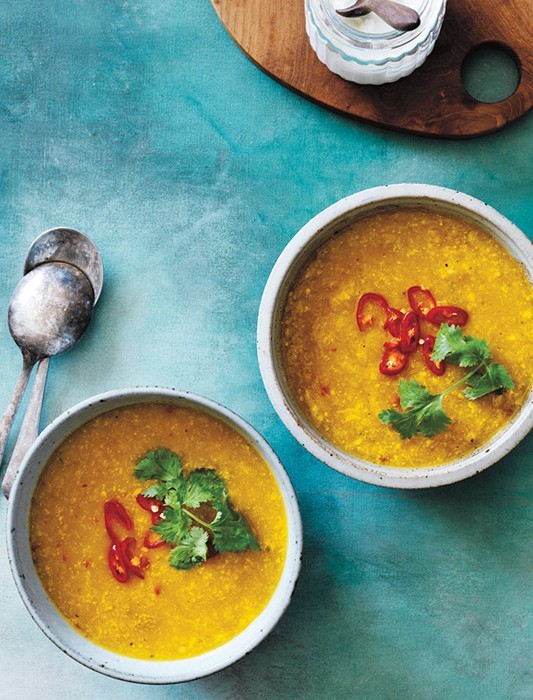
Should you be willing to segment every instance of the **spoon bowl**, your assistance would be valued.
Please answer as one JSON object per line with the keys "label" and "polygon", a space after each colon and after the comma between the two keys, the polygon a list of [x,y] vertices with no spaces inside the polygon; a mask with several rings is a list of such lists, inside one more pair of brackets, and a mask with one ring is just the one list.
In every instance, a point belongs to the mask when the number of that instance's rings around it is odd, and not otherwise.
{"label": "spoon bowl", "polygon": [[12,296],[8,312],[8,322],[11,335],[25,357],[33,363],[45,357],[51,357],[67,351],[81,338],[91,319],[94,302],[93,288],[85,274],[77,268],[65,263],[45,263],[33,269],[21,279]]}
{"label": "spoon bowl", "polygon": [[72,265],[82,271],[90,281],[94,291],[94,304],[98,301],[103,285],[103,263],[99,252],[92,240],[78,230],[66,227],[55,227],[44,232],[31,244],[24,263],[24,271],[25,275],[39,265],[49,262],[62,262]]}

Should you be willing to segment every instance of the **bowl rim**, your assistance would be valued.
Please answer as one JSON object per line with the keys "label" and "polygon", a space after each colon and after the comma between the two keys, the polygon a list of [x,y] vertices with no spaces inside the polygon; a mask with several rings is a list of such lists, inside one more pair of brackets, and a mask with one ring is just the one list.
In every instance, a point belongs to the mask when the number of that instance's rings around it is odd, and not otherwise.
{"label": "bowl rim", "polygon": [[525,267],[531,281],[533,277],[532,243],[518,227],[486,203],[462,192],[434,185],[410,183],[399,183],[367,189],[348,196],[327,207],[309,220],[288,243],[279,256],[266,283],[259,308],[257,331],[257,349],[259,366],[265,389],[276,412],[290,432],[304,448],[328,466],[349,477],[371,484],[394,488],[411,489],[435,487],[457,482],[484,470],[506,455],[533,428],[533,389],[515,418],[490,440],[473,453],[462,458],[439,466],[411,468],[381,466],[355,457],[332,445],[308,424],[292,400],[284,382],[277,346],[278,329],[286,294],[297,274],[313,252],[354,219],[381,210],[399,206],[444,211],[474,222],[502,244]]}
{"label": "bowl rim", "polygon": [[[26,456],[13,485],[7,507],[7,549],[12,575],[23,602],[34,621],[51,641],[66,654],[88,668],[117,679],[146,684],[164,684],[185,682],[210,675],[229,666],[250,652],[271,632],[289,605],[300,570],[302,554],[302,523],[297,499],[289,477],[280,460],[260,433],[232,410],[217,402],[189,391],[150,386],[111,390],[86,399],[61,414],[43,431]],[[119,407],[135,404],[153,402],[190,406],[222,420],[244,437],[268,464],[283,498],[288,528],[286,559],[279,581],[270,600],[256,618],[239,634],[221,646],[197,656],[169,661],[153,661],[133,658],[114,653],[88,640],[71,626],[51,602],[39,579],[32,561],[28,533],[28,520],[31,498],[38,478],[51,454],[72,432],[96,416]]]}

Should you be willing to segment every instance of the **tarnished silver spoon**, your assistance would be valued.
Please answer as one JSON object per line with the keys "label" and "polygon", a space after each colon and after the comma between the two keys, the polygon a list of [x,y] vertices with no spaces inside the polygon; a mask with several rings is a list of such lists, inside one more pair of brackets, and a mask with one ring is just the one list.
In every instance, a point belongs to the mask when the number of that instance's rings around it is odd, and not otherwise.
{"label": "tarnished silver spoon", "polygon": [[[8,311],[8,325],[13,338],[21,350],[23,358],[23,366],[9,403],[0,422],[0,463],[2,458],[9,432],[33,367],[40,360],[60,354],[70,349],[82,336],[90,322],[94,303],[94,290],[86,275],[76,267],[63,263],[49,262],[38,266],[25,275],[17,286],[11,298]],[[2,489],[7,496],[10,490],[17,471],[10,466],[4,477]]]}
{"label": "tarnished silver spoon", "polygon": [[[43,232],[30,246],[24,264],[24,273],[26,274],[37,266],[46,262],[64,262],[75,266],[85,273],[93,288],[95,305],[100,296],[103,284],[104,271],[102,259],[98,249],[91,239],[76,229],[65,227],[56,227]],[[50,359],[45,357],[38,364],[30,396],[16,442],[11,455],[8,467],[13,473],[17,472],[26,454],[37,438],[40,430],[40,420],[45,387]]]}
{"label": "tarnished silver spoon", "polygon": [[75,229],[67,227],[57,227],[48,230],[41,234],[30,246],[24,262],[24,275],[41,264],[48,262],[64,262],[79,268],[88,278],[94,290],[94,304],[98,301],[103,285],[103,277],[104,273],[102,259],[97,247],[89,237]]}
{"label": "tarnished silver spoon", "polygon": [[373,12],[381,18],[386,23],[390,26],[401,31],[408,31],[414,29],[420,25],[420,17],[415,10],[392,0],[358,0],[348,7],[335,10],[340,15],[346,17],[358,17]]}

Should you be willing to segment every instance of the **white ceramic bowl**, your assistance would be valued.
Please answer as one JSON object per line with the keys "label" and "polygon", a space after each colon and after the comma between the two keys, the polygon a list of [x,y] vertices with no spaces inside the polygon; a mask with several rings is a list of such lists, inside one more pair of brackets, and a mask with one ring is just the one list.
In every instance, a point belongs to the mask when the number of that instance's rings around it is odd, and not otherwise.
{"label": "white ceramic bowl", "polygon": [[[8,552],[13,575],[22,599],[37,625],[63,651],[89,668],[119,679],[143,683],[174,683],[192,680],[215,672],[232,664],[254,648],[275,626],[289,603],[299,573],[302,547],[301,521],[296,497],[289,479],[281,463],[264,439],[246,422],[228,409],[208,399],[183,391],[148,387],[112,391],[84,401],[60,416],[43,432],[23,462],[9,499],[8,514]],[[123,406],[143,402],[160,402],[197,408],[221,420],[237,431],[254,447],[270,466],[282,495],[288,522],[288,539],[286,560],[279,583],[268,605],[246,629],[223,646],[193,658],[171,661],[156,661],[140,660],[119,655],[96,645],[79,634],[66,621],[48,599],[33,565],[28,532],[28,522],[31,499],[39,474],[56,447],[71,433],[84,423],[100,414]]]}
{"label": "white ceramic bowl", "polygon": [[280,255],[267,282],[261,302],[258,323],[258,357],[265,388],[276,411],[294,437],[312,454],[329,466],[346,475],[368,483],[399,488],[421,488],[438,486],[459,481],[485,469],[508,453],[529,431],[533,425],[532,393],[517,416],[490,441],[469,456],[443,465],[420,468],[395,468],[378,465],[352,456],[332,445],[311,427],[291,396],[284,375],[281,355],[280,326],[287,295],[296,278],[315,251],[334,235],[355,220],[381,210],[396,207],[423,208],[457,216],[485,230],[508,249],[513,256],[525,267],[531,280],[533,276],[532,242],[512,223],[488,205],[463,193],[435,186],[416,184],[395,184],[366,190],[343,199],[324,210],[308,222],[294,237]]}

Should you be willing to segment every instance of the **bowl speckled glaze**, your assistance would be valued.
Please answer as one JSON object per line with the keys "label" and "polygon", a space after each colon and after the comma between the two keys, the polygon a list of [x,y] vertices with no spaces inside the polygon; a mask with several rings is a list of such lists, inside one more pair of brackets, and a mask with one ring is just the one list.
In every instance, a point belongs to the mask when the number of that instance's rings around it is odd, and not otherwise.
{"label": "bowl speckled glaze", "polygon": [[[230,665],[252,650],[275,626],[288,605],[299,573],[302,547],[302,534],[299,510],[295,494],[284,468],[266,441],[245,421],[228,409],[210,400],[188,392],[162,388],[142,387],[118,390],[99,395],[80,403],[57,418],[40,436],[24,460],[10,495],[8,509],[8,553],[14,579],[23,601],[34,620],[44,633],[61,649],[77,661],[94,670],[119,679],[143,683],[176,683],[191,680],[211,674]],[[105,412],[128,405],[148,402],[162,402],[199,409],[221,420],[242,435],[258,452],[269,465],[283,498],[288,524],[288,536],[286,560],[279,583],[269,603],[256,619],[240,634],[219,648],[192,658],[169,661],[147,661],[121,656],[96,645],[75,631],[61,615],[47,597],[33,565],[28,532],[29,513],[32,495],[38,478],[45,464],[58,445],[71,433],[87,421]]]}
{"label": "bowl speckled glaze", "polygon": [[310,425],[291,396],[284,374],[281,354],[280,333],[281,321],[288,293],[298,275],[315,251],[333,236],[355,220],[381,210],[397,207],[423,208],[462,218],[485,230],[504,246],[527,269],[529,280],[533,279],[532,243],[516,226],[488,205],[463,193],[436,186],[419,184],[395,184],[366,190],[340,200],[311,219],[290,241],[279,257],[266,284],[261,303],[258,321],[258,359],[265,388],[276,411],[294,437],[313,455],[329,466],[346,475],[368,483],[397,488],[422,488],[439,486],[456,482],[484,470],[508,453],[531,429],[533,422],[532,392],[515,418],[480,449],[461,459],[438,466],[412,468],[388,467],[359,459],[332,445]]}

